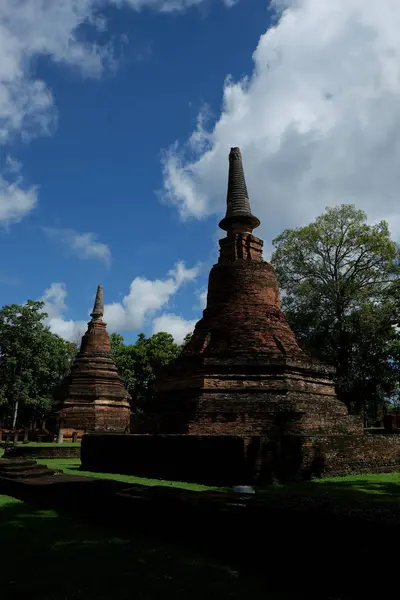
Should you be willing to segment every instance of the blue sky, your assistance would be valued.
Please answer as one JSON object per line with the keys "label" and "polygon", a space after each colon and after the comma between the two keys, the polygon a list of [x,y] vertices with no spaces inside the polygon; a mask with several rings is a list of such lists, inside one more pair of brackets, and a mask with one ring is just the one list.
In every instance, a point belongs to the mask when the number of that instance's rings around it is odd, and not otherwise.
{"label": "blue sky", "polygon": [[[253,209],[263,224],[259,231],[266,241],[267,255],[272,237],[285,227],[304,224],[329,205],[348,200],[366,209],[372,220],[388,218],[395,236],[398,230],[399,143],[398,70],[400,47],[393,23],[400,25],[400,10],[384,0],[378,15],[371,1],[339,0],[341,12],[314,0],[275,0],[273,13],[267,0],[159,0],[75,0],[75,14],[72,0],[54,0],[50,10],[46,0],[21,0],[17,8],[13,0],[0,0],[0,51],[0,198],[1,304],[22,303],[29,298],[45,298],[53,330],[73,340],[83,329],[98,282],[104,285],[110,330],[118,330],[131,342],[139,331],[170,330],[179,341],[199,317],[210,267],[217,258],[217,222],[224,208],[229,148],[241,145]],[[182,9],[169,12],[171,5]]]}
{"label": "blue sky", "polygon": [[[131,281],[137,276],[162,280],[178,260],[183,260],[188,268],[204,262],[198,276],[171,299],[169,306],[176,313],[190,319],[199,316],[197,292],[204,288],[211,260],[215,258],[214,237],[216,218],[183,222],[174,209],[162,200],[157,191],[162,190],[162,152],[176,140],[183,140],[195,126],[197,114],[205,102],[216,115],[221,107],[223,82],[227,72],[239,77],[251,68],[251,52],[267,21],[266,3],[262,0],[246,0],[229,10],[220,2],[208,2],[203,11],[193,8],[174,15],[112,7],[102,11],[107,19],[107,32],[99,37],[108,39],[115,36],[118,54],[117,65],[97,79],[85,77],[75,68],[56,64],[49,57],[37,56],[31,68],[33,77],[43,80],[51,90],[58,115],[58,123],[53,135],[37,137],[27,143],[15,137],[1,149],[1,166],[5,167],[8,154],[23,164],[24,185],[38,185],[38,206],[19,223],[12,225],[0,235],[0,249],[7,262],[2,261],[0,286],[2,303],[23,302],[28,298],[39,298],[52,282],[63,282],[68,292],[66,318],[85,319],[98,282],[104,284],[106,302],[118,301],[128,293]],[[111,258],[109,266],[103,259],[83,259],[62,242],[61,228],[94,233],[97,240],[109,247]],[[146,320],[142,327],[149,333],[151,320]],[[137,335],[134,331],[125,333],[127,341]],[[59,230],[51,235],[49,229]]]}

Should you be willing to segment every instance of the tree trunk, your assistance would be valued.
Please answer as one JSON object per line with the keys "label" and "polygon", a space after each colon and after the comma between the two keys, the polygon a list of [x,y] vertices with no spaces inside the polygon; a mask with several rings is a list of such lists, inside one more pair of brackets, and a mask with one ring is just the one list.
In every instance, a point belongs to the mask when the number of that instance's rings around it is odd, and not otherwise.
{"label": "tree trunk", "polygon": [[19,402],[17,399],[14,406],[12,428],[14,431],[16,427],[18,412]]}

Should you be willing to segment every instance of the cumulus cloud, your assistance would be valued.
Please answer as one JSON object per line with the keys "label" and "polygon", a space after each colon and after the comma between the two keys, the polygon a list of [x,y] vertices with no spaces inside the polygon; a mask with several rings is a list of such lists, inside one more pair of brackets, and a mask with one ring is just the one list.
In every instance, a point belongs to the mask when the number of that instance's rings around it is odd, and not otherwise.
{"label": "cumulus cloud", "polygon": [[[115,56],[111,40],[103,44],[86,41],[82,34],[82,25],[91,27],[93,31],[104,32],[107,28],[107,21],[100,11],[108,6],[122,7],[127,6],[135,10],[146,8],[167,12],[184,10],[203,2],[203,0],[0,0],[0,145],[11,142],[16,135],[26,140],[38,135],[48,135],[54,132],[57,120],[57,113],[52,93],[46,82],[37,77],[32,66],[33,59],[38,56],[45,56],[54,63],[76,68],[85,76],[99,77],[104,69],[115,64]],[[11,181],[0,173],[0,223],[7,224],[20,221],[37,204],[37,189],[33,187],[27,189],[22,186],[22,180]],[[225,0],[226,5],[230,4],[229,0]]]}
{"label": "cumulus cloud", "polygon": [[178,262],[173,270],[167,274],[167,278],[163,279],[150,280],[142,277],[136,277],[132,282],[130,286],[129,293],[123,297],[122,302],[116,302],[105,305],[105,319],[109,327],[110,331],[132,330],[137,329],[142,327],[147,317],[154,315],[162,308],[167,305],[173,295],[175,295],[182,285],[194,280],[197,276],[199,271],[198,267],[187,269],[183,262]]}
{"label": "cumulus cloud", "polygon": [[197,320],[187,320],[175,314],[164,314],[154,318],[152,325],[152,334],[163,332],[169,333],[173,336],[174,340],[177,344],[182,344],[186,335],[194,331]]}
{"label": "cumulus cloud", "polygon": [[316,0],[274,0],[273,5],[281,12],[260,39],[253,55],[254,67],[252,74],[238,81],[228,77],[223,88],[223,108],[220,117],[207,129],[202,118],[185,145],[173,145],[167,154],[164,165],[165,194],[184,217],[199,218],[224,211],[229,148],[236,145],[241,146],[253,212],[262,220],[259,234],[268,241],[286,227],[304,225],[331,204],[353,203],[367,211],[371,220],[387,218],[398,235],[398,192],[400,185],[400,3],[396,0],[338,0],[331,2]]}
{"label": "cumulus cloud", "polygon": [[54,333],[69,341],[79,342],[87,327],[87,321],[80,321],[66,320],[63,315],[67,310],[65,299],[67,295],[66,286],[62,283],[53,282],[40,299],[45,303],[44,311],[48,315],[45,322],[51,330]]}
{"label": "cumulus cloud", "polygon": [[13,158],[7,157],[6,162],[6,166],[0,174],[0,225],[7,226],[13,223],[17,223],[34,209],[37,203],[37,197],[38,191],[36,186],[24,186],[22,177],[20,173],[21,164]]}
{"label": "cumulus cloud", "polygon": [[[143,8],[150,8],[159,10],[162,12],[177,12],[203,4],[206,0],[114,0],[115,3],[120,5],[126,3],[135,9],[139,10]],[[236,4],[239,0],[217,0],[217,2],[221,1],[226,7],[230,8]],[[216,3],[216,0],[211,0],[215,3]]]}
{"label": "cumulus cloud", "polygon": [[43,228],[43,231],[49,236],[55,238],[65,245],[70,252],[82,259],[97,259],[102,261],[109,267],[111,260],[111,252],[107,244],[97,241],[96,234],[91,232],[81,233],[72,229],[47,228]]}
{"label": "cumulus cloud", "polygon": [[203,289],[201,290],[197,290],[196,293],[196,299],[197,301],[193,307],[193,310],[198,311],[202,311],[206,308],[207,302],[207,289]]}
{"label": "cumulus cloud", "polygon": [[[82,35],[82,25],[89,26],[94,30],[102,32],[107,29],[107,22],[101,10],[109,6],[121,7],[126,6],[136,10],[147,8],[167,12],[183,10],[201,4],[203,0],[19,0],[0,0],[0,142],[4,142],[15,132],[27,135],[51,133],[56,115],[52,93],[45,82],[35,77],[31,67],[31,62],[34,57],[40,55],[48,57],[52,62],[79,68],[86,76],[99,76],[106,66],[114,63],[114,53],[111,43],[102,44],[85,41]],[[225,0],[225,4],[230,6],[231,2]]]}
{"label": "cumulus cloud", "polygon": [[[172,270],[168,272],[167,277],[163,279],[150,280],[142,277],[135,278],[130,285],[129,293],[119,302],[105,304],[104,319],[110,332],[140,329],[148,319],[154,317],[153,326],[153,332],[166,331],[157,327],[160,323],[169,326],[168,332],[172,333],[177,341],[183,336],[194,328],[195,321],[186,321],[181,318],[181,323],[177,323],[180,318],[174,315],[163,315],[156,317],[157,312],[168,305],[171,299],[183,285],[194,280],[198,275],[199,267],[186,268],[184,262],[178,262]],[[45,304],[45,311],[48,315],[46,322],[53,332],[70,341],[78,341],[87,328],[87,321],[75,321],[65,319],[67,290],[64,283],[53,283],[45,291],[41,299]],[[88,316],[91,311],[92,305],[87,311]],[[104,293],[107,297],[107,289]]]}
{"label": "cumulus cloud", "polygon": [[199,295],[200,302],[200,306],[203,311],[206,307],[207,303],[207,290],[203,290]]}

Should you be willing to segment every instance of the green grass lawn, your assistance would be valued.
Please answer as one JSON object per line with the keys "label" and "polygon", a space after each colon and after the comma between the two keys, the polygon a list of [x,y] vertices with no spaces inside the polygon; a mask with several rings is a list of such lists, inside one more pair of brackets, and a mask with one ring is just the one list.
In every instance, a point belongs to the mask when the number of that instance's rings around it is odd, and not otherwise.
{"label": "green grass lawn", "polygon": [[[257,494],[268,499],[313,498],[351,504],[387,504],[400,502],[400,472],[395,473],[369,474],[327,478],[287,485],[273,485],[257,490]],[[197,491],[211,490],[218,491],[225,491],[229,488],[215,487],[192,483],[167,481],[126,475],[80,471],[80,459],[41,459],[37,462],[69,474],[91,477],[98,477],[120,481],[130,484],[135,484],[152,486],[159,485]]]}
{"label": "green grass lawn", "polygon": [[254,575],[242,574],[212,560],[200,557],[184,549],[180,550],[173,546],[122,531],[95,526],[50,510],[39,510],[12,498],[0,495],[0,534],[2,553],[0,576],[0,587],[2,598],[28,598],[32,600],[96,600],[104,599],[121,600],[152,600],[163,599],[202,600],[213,597],[243,600],[251,598],[262,598],[266,600],[289,600],[289,596],[270,594],[261,579]]}

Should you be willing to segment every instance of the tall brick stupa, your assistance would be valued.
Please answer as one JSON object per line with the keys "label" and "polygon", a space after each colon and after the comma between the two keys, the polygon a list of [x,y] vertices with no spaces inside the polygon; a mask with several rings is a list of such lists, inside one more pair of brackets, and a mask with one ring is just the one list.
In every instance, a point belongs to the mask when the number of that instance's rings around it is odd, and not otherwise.
{"label": "tall brick stupa", "polygon": [[106,324],[102,319],[104,311],[103,289],[99,284],[96,297],[88,328],[82,339],[80,349],[69,374],[63,382],[62,401],[58,414],[59,432],[59,438],[70,437],[74,434],[80,437],[85,433],[90,431],[123,433],[129,431],[131,410],[129,402],[130,398],[117,371],[115,363],[111,355],[110,339],[106,329]]}
{"label": "tall brick stupa", "polygon": [[247,437],[265,435],[280,428],[283,422],[295,429],[295,433],[349,433],[361,427],[349,419],[346,406],[336,398],[331,369],[312,362],[301,350],[281,308],[278,283],[272,266],[262,258],[263,241],[252,233],[261,223],[251,210],[239,148],[232,148],[229,157],[229,171],[226,214],[218,225],[227,235],[219,241],[220,253],[218,263],[211,269],[208,286],[207,305],[190,341],[179,358],[159,376],[156,392],[159,432],[199,435],[230,435]]}

